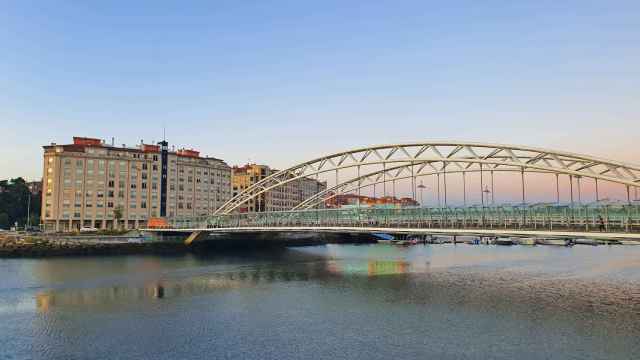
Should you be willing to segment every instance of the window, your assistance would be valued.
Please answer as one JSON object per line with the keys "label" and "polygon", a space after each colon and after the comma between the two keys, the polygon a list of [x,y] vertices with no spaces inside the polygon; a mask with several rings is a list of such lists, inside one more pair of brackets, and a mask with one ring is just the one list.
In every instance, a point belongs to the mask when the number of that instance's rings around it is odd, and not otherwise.
{"label": "window", "polygon": [[140,208],[145,209],[147,206],[147,204],[144,200],[142,203],[141,201],[141,204]]}
{"label": "window", "polygon": [[111,180],[109,180],[108,183],[108,187],[113,188],[115,184],[115,181]]}

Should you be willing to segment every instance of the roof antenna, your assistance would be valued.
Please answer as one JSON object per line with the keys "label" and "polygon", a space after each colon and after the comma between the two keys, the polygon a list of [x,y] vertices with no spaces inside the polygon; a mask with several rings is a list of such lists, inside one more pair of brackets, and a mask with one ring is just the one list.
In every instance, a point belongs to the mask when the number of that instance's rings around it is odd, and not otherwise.
{"label": "roof antenna", "polygon": [[163,142],[166,141],[166,122],[167,121],[163,120]]}

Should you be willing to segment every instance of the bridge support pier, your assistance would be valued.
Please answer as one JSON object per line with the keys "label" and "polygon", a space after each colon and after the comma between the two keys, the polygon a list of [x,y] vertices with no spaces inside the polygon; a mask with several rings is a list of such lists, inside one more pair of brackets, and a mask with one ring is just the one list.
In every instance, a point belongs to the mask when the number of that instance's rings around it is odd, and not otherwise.
{"label": "bridge support pier", "polygon": [[193,241],[201,235],[202,231],[195,231],[189,235],[185,241],[185,245],[190,246]]}

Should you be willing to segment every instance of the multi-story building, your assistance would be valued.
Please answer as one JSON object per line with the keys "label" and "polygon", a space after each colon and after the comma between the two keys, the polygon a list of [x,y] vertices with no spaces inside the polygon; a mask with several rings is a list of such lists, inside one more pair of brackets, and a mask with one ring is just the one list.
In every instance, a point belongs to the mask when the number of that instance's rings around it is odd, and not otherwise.
{"label": "multi-story building", "polygon": [[73,144],[62,145],[52,144],[44,147],[42,221],[46,230],[69,231],[87,227],[103,229],[132,229],[146,226],[148,219],[155,217],[193,217],[211,214],[231,197],[231,168],[222,160],[209,157],[201,157],[198,151],[190,150],[169,151],[167,141],[162,141],[158,145],[140,144],[137,148],[108,146],[101,139],[74,137]]}
{"label": "multi-story building", "polygon": [[[255,198],[250,200],[239,208],[239,212],[256,212],[289,210],[311,196],[326,189],[326,182],[317,181],[313,179],[304,177],[290,182],[259,195]],[[278,170],[272,169],[265,165],[248,164],[241,167],[233,167],[232,172],[232,176],[233,196],[234,196],[266,177],[278,172]]]}
{"label": "multi-story building", "polygon": [[26,184],[29,190],[33,195],[37,195],[42,192],[42,181],[30,181],[32,182],[27,182]]}
{"label": "multi-story building", "polygon": [[[419,206],[420,204],[412,198],[408,197],[397,198],[392,196],[376,197],[372,197],[353,194],[338,194],[325,201],[325,206],[329,208],[338,208],[348,206],[356,206],[373,207],[378,206],[409,207]],[[334,195],[333,193],[329,195]]]}

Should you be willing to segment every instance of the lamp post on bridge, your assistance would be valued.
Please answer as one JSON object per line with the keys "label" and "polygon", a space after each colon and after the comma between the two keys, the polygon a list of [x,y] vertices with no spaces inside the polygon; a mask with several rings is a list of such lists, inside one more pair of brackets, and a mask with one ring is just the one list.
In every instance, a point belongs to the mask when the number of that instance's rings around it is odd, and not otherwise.
{"label": "lamp post on bridge", "polygon": [[483,196],[486,196],[487,204],[489,201],[489,197],[492,192],[490,191],[492,190],[489,190],[487,185],[486,184],[484,190],[482,190]]}
{"label": "lamp post on bridge", "polygon": [[[481,194],[483,198],[486,196],[487,202],[488,204],[489,200],[489,196],[492,192],[489,190],[487,185],[485,185],[484,189]],[[484,205],[483,206],[483,217],[482,222],[484,227],[485,218],[484,213]],[[483,204],[484,204],[484,200],[483,199]]]}
{"label": "lamp post on bridge", "polygon": [[420,189],[420,203],[421,207],[424,207],[423,191],[427,188],[423,183],[421,180],[420,185],[418,185],[418,189]]}

